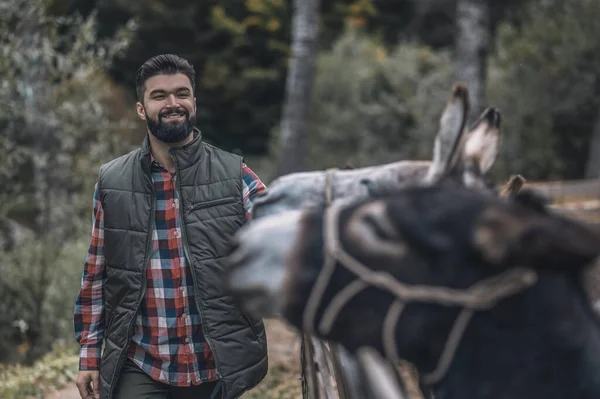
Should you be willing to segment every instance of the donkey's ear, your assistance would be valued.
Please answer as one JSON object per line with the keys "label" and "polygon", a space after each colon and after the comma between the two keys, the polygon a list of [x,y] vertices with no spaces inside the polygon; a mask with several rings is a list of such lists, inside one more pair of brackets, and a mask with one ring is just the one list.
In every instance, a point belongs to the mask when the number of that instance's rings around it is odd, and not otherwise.
{"label": "donkey's ear", "polygon": [[495,162],[499,153],[501,144],[501,115],[498,109],[493,108],[489,108],[484,111],[480,117],[474,124],[467,136],[463,153],[463,160],[468,163],[473,162],[476,166],[478,171],[481,175],[485,175],[491,168]]}
{"label": "donkey's ear", "polygon": [[458,158],[460,145],[468,114],[469,106],[468,89],[465,83],[456,83],[453,88],[451,95],[440,119],[439,127],[434,144],[432,163],[425,178],[426,184],[432,184],[436,182],[446,173],[450,170]]}
{"label": "donkey's ear", "polygon": [[388,258],[401,259],[409,252],[401,237],[400,233],[391,221],[384,201],[375,201],[360,206],[348,221],[346,229],[348,238],[354,247],[359,248],[373,256],[382,256]]}
{"label": "donkey's ear", "polygon": [[488,262],[505,267],[516,265],[541,269],[565,271],[574,271],[589,264],[600,255],[600,236],[599,232],[584,224],[558,215],[540,213],[517,204],[510,206],[502,206],[496,205],[488,207],[481,215],[473,234],[473,246]]}
{"label": "donkey's ear", "polygon": [[518,174],[516,175],[512,175],[509,179],[503,186],[500,190],[500,197],[515,197],[521,190],[526,182],[525,178]]}

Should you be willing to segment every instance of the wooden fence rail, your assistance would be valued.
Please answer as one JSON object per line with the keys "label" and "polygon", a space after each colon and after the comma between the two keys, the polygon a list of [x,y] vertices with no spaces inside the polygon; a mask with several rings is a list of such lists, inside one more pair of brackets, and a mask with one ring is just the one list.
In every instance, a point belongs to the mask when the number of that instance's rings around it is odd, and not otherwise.
{"label": "wooden fence rail", "polygon": [[535,182],[526,182],[523,188],[530,188],[540,193],[550,200],[552,208],[566,216],[580,220],[593,225],[600,225],[600,179],[588,179],[586,180],[556,181],[545,182],[541,181]]}

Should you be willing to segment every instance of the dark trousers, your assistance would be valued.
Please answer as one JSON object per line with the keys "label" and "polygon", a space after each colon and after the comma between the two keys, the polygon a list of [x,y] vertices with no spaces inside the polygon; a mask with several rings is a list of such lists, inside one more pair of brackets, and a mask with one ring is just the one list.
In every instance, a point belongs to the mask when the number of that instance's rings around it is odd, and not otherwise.
{"label": "dark trousers", "polygon": [[154,380],[136,365],[127,358],[123,366],[115,392],[114,399],[217,399],[221,397],[220,382],[214,382],[204,383],[198,386],[186,387],[174,387]]}

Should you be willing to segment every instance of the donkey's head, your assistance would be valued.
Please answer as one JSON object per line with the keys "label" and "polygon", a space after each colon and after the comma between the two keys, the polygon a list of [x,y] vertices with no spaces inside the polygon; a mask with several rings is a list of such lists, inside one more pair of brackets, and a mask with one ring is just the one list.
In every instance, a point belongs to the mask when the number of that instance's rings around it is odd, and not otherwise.
{"label": "donkey's head", "polygon": [[[507,201],[460,187],[454,183],[444,183],[430,187],[411,187],[390,197],[362,201],[350,204],[335,204],[328,210],[296,211],[256,221],[245,227],[238,235],[238,246],[230,259],[233,266],[227,279],[231,289],[248,311],[263,314],[280,314],[297,328],[343,344],[351,350],[365,346],[375,347],[392,360],[398,357],[414,362],[421,370],[437,370],[444,353],[450,351],[450,359],[458,343],[448,337],[448,331],[458,324],[459,339],[471,314],[492,333],[507,331],[511,337],[519,327],[528,335],[526,324],[564,317],[564,312],[577,313],[570,306],[577,298],[577,277],[584,267],[600,254],[600,238],[597,233],[575,222],[547,212],[542,204],[530,195],[520,194],[513,200]],[[527,294],[543,280],[550,290]],[[531,305],[540,302],[540,307],[532,310]],[[477,347],[482,342],[468,341]]]}

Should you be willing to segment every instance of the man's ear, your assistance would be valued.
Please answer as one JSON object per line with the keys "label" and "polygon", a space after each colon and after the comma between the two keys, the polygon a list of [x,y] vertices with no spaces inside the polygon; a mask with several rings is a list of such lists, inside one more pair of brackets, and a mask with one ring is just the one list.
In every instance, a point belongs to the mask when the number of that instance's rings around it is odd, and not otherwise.
{"label": "man's ear", "polygon": [[143,105],[141,102],[137,102],[136,105],[136,111],[140,119],[145,121],[146,119],[145,110]]}
{"label": "man's ear", "polygon": [[484,210],[481,215],[472,236],[473,247],[490,263],[505,267],[514,266],[532,267],[539,269],[562,271],[566,272],[577,271],[589,264],[600,255],[600,236],[599,232],[584,224],[552,213],[546,214],[536,212],[532,209],[525,209],[517,203],[512,206],[503,206],[493,205]]}

